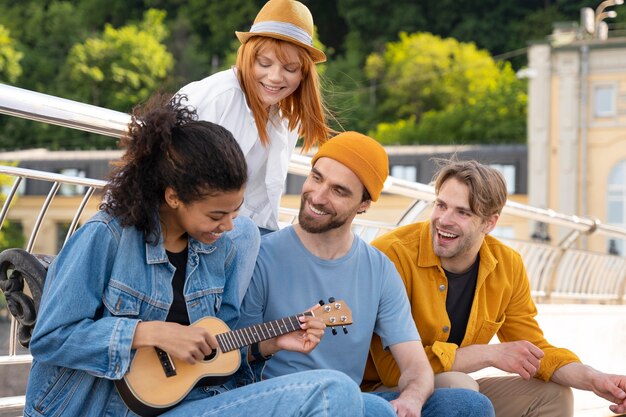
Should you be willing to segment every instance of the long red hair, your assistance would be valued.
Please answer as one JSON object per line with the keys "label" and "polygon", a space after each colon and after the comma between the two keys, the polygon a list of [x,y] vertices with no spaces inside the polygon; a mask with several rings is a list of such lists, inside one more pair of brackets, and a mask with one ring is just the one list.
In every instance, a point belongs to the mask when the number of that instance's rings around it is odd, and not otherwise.
{"label": "long red hair", "polygon": [[[306,50],[296,45],[301,66],[302,79],[298,88],[289,96],[278,103],[283,117],[289,121],[288,126],[291,131],[299,126],[298,135],[303,138],[303,150],[306,151],[313,146],[324,143],[334,131],[328,127],[326,115],[327,111],[321,96],[319,78],[315,64]],[[237,58],[237,76],[254,116],[261,141],[264,145],[268,145],[270,141],[266,128],[269,116],[269,111],[256,93],[254,75],[254,67],[257,55],[263,50],[271,48],[282,62],[287,62],[287,52],[283,49],[286,42],[272,38],[261,36],[254,36],[239,47]]]}

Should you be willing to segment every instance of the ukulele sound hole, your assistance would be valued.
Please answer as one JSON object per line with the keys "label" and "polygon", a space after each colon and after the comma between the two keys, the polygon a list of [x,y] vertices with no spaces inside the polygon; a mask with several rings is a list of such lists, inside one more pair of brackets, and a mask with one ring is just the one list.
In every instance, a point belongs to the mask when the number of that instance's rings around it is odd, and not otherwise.
{"label": "ukulele sound hole", "polygon": [[205,361],[209,361],[215,358],[216,354],[217,354],[217,350],[215,348],[209,355],[205,355],[203,360]]}

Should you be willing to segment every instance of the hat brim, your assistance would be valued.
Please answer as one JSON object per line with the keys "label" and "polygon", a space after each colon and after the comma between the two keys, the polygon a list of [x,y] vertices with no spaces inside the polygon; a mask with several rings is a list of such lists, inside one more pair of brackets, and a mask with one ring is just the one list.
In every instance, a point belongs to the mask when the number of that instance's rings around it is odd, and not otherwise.
{"label": "hat brim", "polygon": [[309,45],[303,43],[293,38],[284,35],[271,32],[242,32],[236,31],[235,34],[242,44],[248,41],[251,37],[255,36],[259,36],[268,37],[285,41],[289,42],[298,46],[302,47],[308,51],[314,63],[318,63],[325,62],[327,59],[325,54],[320,50]]}

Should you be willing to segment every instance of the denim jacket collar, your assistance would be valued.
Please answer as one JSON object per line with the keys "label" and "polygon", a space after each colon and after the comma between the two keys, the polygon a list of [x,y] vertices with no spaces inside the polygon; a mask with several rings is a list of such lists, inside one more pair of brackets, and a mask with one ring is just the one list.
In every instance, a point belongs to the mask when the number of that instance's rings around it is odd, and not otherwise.
{"label": "denim jacket collar", "polygon": [[[168,257],[166,252],[160,227],[159,225],[159,241],[157,245],[145,242],[146,264],[153,264],[168,263]],[[194,253],[201,253],[208,254],[212,252],[216,249],[216,246],[212,244],[205,244],[191,237],[188,237],[188,248]]]}

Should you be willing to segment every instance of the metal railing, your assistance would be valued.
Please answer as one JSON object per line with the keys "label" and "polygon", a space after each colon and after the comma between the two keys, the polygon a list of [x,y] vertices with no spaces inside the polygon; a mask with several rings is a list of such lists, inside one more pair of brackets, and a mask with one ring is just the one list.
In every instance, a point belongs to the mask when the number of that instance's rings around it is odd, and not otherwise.
{"label": "metal railing", "polygon": [[[503,239],[521,253],[529,273],[534,295],[543,300],[554,298],[571,298],[585,301],[625,303],[626,269],[626,258],[573,249],[578,239],[591,234],[626,240],[626,229],[604,224],[594,218],[568,215],[507,200],[503,213],[562,228],[569,232],[556,246],[528,241]],[[128,114],[6,85],[0,84],[0,113],[100,134],[117,138],[125,134],[130,118]],[[423,211],[429,208],[436,195],[432,186],[389,177],[385,184],[384,192],[411,198],[412,202],[396,223],[382,223],[356,219],[354,223],[355,232],[369,241],[380,234],[399,226],[413,222]],[[31,250],[38,233],[38,228],[51,201],[61,183],[67,183],[87,186],[83,201],[75,214],[68,232],[68,237],[74,230],[83,208],[96,189],[104,185],[103,181],[69,177],[51,173],[23,170],[13,167],[1,166],[0,172],[17,178],[0,214],[0,228],[6,216],[8,208],[23,178],[53,182],[52,187],[37,220],[36,226],[29,239],[26,250]],[[298,175],[307,175],[310,167],[310,157],[294,154],[289,167],[289,172]],[[295,211],[283,208],[280,213],[292,222],[296,219]]]}
{"label": "metal railing", "polygon": [[[626,258],[574,249],[573,245],[579,237],[596,234],[618,239],[626,239],[626,229],[603,224],[596,219],[569,215],[508,201],[503,211],[507,214],[564,228],[570,232],[562,241],[555,245],[519,240],[503,240],[521,253],[528,272],[533,294],[538,301],[566,301],[626,304]],[[130,115],[0,84],[0,113],[101,134],[117,138],[125,134]],[[13,185],[7,195],[0,213],[0,230],[8,214],[12,203],[16,197],[18,188],[23,181],[45,181],[51,183],[51,188],[42,205],[25,249],[32,252],[43,220],[60,186],[67,183],[86,187],[81,202],[74,212],[66,239],[72,234],[85,207],[96,191],[104,186],[105,181],[73,177],[64,175],[0,165],[0,173],[14,178]],[[431,186],[390,177],[385,184],[384,192],[411,198],[411,202],[396,223],[385,223],[354,219],[354,231],[368,241],[398,226],[411,223],[430,206],[435,197],[434,190]],[[16,327],[12,318],[9,355],[0,356],[0,366],[31,362],[30,354],[17,354]],[[310,167],[310,157],[294,154],[289,167],[290,174],[307,175]],[[0,410],[16,407],[16,398],[0,398]],[[297,218],[297,213],[294,209],[281,208],[281,215],[293,223]],[[21,404],[18,396],[17,407]]]}

